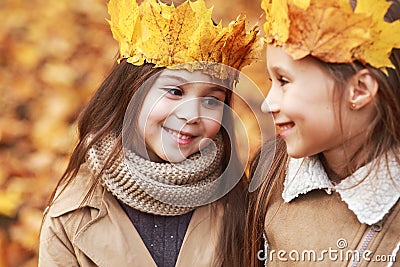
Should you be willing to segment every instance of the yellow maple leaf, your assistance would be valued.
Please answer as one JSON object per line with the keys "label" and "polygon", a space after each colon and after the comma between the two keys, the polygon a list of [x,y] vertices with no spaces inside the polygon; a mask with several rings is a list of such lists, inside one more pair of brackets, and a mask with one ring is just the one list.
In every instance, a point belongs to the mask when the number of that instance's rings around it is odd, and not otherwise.
{"label": "yellow maple leaf", "polygon": [[110,0],[108,7],[108,11],[111,17],[111,20],[107,20],[110,25],[113,36],[119,43],[120,56],[122,57],[129,58],[132,54],[132,52],[136,50],[135,44],[140,41],[136,38],[140,38],[141,34],[139,33],[140,29],[139,10],[136,0]]}
{"label": "yellow maple leaf", "polygon": [[196,15],[196,28],[193,29],[191,40],[191,43],[186,53],[186,61],[202,61],[213,60],[216,62],[220,62],[214,58],[216,49],[212,44],[213,40],[217,37],[218,33],[221,31],[222,27],[221,23],[214,25],[212,18],[212,7],[208,9],[207,8],[204,1],[198,1],[194,2],[189,2]]}
{"label": "yellow maple leaf", "polygon": [[[395,68],[389,58],[392,48],[400,48],[400,21],[397,21],[390,23],[384,21],[384,17],[391,3],[383,1],[358,0],[355,12],[356,13],[370,14],[373,18],[373,22],[370,28],[371,37],[371,41],[362,44],[355,52],[355,58],[364,63],[368,62],[372,66],[377,68],[388,67]],[[370,6],[374,6],[373,10]]]}
{"label": "yellow maple leaf", "polygon": [[[204,0],[200,0],[193,2],[186,0],[178,6],[164,4],[156,0],[145,0],[139,7],[131,5],[131,2],[112,2],[109,6],[109,12],[112,18],[110,24],[112,28],[114,37],[120,44],[120,50],[123,58],[127,58],[127,62],[137,65],[142,65],[144,61],[155,64],[155,67],[177,68],[177,64],[188,70],[209,68],[217,63],[222,63],[234,68],[239,68],[249,63],[261,52],[257,30],[253,29],[248,35],[245,30],[245,20],[242,19],[227,27],[222,27],[221,23],[216,26],[212,19],[212,8],[207,9]],[[220,75],[220,71],[214,69],[208,73],[212,75]],[[134,27],[124,27],[129,21],[134,23]],[[133,12],[123,12],[124,9],[135,8]]]}
{"label": "yellow maple leaf", "polygon": [[149,62],[156,64],[156,67],[173,65],[182,62],[185,57],[185,54],[193,34],[192,30],[194,25],[196,25],[196,15],[189,4],[189,2],[185,2],[177,7],[171,6],[162,3],[158,3],[154,0],[144,2],[141,6],[140,5],[143,28],[148,30],[149,36],[140,47]]}
{"label": "yellow maple leaf", "polygon": [[352,49],[358,46],[370,38],[369,32],[365,30],[371,25],[371,20],[370,16],[363,14],[354,14],[348,0],[343,0],[337,1],[329,0],[325,1],[311,0],[307,9],[303,9],[295,5],[289,5],[290,34],[288,39],[284,46],[285,51],[291,55],[294,59],[299,59],[309,55],[314,56],[326,62],[352,62]]}

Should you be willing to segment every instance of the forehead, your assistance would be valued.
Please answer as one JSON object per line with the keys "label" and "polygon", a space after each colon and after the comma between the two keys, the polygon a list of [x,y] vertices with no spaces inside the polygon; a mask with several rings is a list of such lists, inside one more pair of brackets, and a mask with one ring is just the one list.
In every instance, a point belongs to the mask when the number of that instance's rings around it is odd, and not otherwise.
{"label": "forehead", "polygon": [[271,69],[275,67],[282,67],[286,66],[286,67],[290,66],[295,65],[298,61],[293,60],[284,50],[283,48],[274,46],[272,45],[268,45],[267,48],[267,52],[266,56],[267,66],[270,70]]}
{"label": "forehead", "polygon": [[278,72],[298,72],[302,73],[307,72],[314,73],[315,71],[322,72],[328,75],[327,71],[318,60],[310,56],[307,56],[303,58],[295,60],[287,53],[285,52],[283,48],[274,46],[269,44],[267,47],[266,62],[267,60],[267,68],[270,73],[271,71]]}
{"label": "forehead", "polygon": [[198,82],[207,83],[218,85],[225,88],[225,84],[219,79],[214,78],[211,76],[202,72],[201,70],[196,70],[192,72],[185,70],[181,69],[183,70],[177,69],[179,70],[171,69],[164,69],[160,74],[157,79],[163,81],[163,80],[171,82],[176,82],[176,84],[182,84]]}

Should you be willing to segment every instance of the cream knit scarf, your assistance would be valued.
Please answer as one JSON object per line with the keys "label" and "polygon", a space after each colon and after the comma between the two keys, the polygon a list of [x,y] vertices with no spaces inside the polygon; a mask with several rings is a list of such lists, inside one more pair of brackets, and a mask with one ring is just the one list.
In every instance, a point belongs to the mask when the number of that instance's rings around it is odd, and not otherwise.
{"label": "cream knit scarf", "polygon": [[[214,141],[215,145],[212,143],[201,151],[194,154],[184,161],[177,163],[158,163],[145,159],[131,151],[125,153],[125,158],[122,154],[105,169],[101,175],[102,184],[116,197],[124,203],[134,208],[144,212],[160,215],[177,215],[184,214],[199,206],[209,203],[210,198],[217,193],[219,184],[221,183],[219,178],[222,172],[222,160],[224,152],[222,139],[222,135],[218,134]],[[94,175],[99,175],[103,167],[115,144],[116,140],[114,136],[109,135],[89,149],[86,159],[89,167]]]}

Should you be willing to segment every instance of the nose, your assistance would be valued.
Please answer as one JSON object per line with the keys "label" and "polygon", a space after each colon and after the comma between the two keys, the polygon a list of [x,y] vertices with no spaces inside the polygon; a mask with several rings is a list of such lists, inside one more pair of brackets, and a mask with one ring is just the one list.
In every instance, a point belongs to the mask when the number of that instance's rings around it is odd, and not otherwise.
{"label": "nose", "polygon": [[275,89],[274,86],[272,86],[261,106],[261,111],[265,113],[276,113],[280,112],[280,104],[281,94],[279,90],[280,89]]}
{"label": "nose", "polygon": [[181,103],[176,107],[175,111],[175,115],[180,119],[182,119],[186,121],[186,123],[194,124],[199,122],[201,117],[200,114],[200,99],[195,98],[195,99],[188,100]]}

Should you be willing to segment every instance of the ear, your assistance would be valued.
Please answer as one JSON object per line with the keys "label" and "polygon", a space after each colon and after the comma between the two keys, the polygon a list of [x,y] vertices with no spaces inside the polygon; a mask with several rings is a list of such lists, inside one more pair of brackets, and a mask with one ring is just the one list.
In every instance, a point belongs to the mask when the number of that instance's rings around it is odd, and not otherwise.
{"label": "ear", "polygon": [[365,106],[372,102],[378,91],[379,86],[377,81],[367,69],[362,69],[352,76],[349,82],[349,100],[348,98],[350,108],[355,110],[360,109]]}

